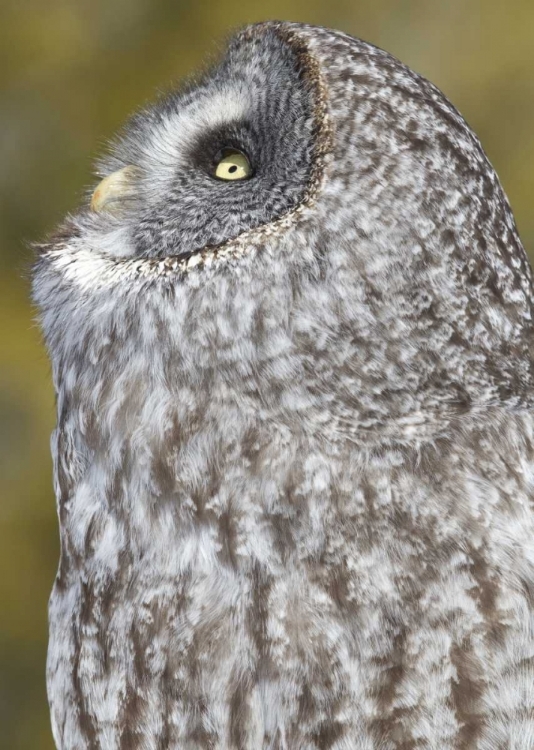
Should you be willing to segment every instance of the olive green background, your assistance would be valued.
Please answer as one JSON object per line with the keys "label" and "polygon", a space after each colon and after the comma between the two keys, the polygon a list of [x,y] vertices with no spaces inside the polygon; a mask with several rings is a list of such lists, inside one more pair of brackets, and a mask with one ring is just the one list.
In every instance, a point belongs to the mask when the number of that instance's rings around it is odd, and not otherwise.
{"label": "olive green background", "polygon": [[128,114],[201,64],[217,50],[229,30],[244,23],[271,18],[298,20],[340,29],[384,47],[437,84],[447,94],[477,132],[509,195],[526,248],[534,251],[534,1],[528,0],[263,0],[257,4],[243,0],[213,2],[167,0],[0,0],[0,321],[2,337],[0,365],[0,748],[15,750],[52,750],[44,677],[47,634],[46,605],[59,557],[48,438],[55,418],[50,370],[29,300],[28,277],[31,255],[29,243],[45,236],[66,212],[74,210],[93,181],[90,165]]}

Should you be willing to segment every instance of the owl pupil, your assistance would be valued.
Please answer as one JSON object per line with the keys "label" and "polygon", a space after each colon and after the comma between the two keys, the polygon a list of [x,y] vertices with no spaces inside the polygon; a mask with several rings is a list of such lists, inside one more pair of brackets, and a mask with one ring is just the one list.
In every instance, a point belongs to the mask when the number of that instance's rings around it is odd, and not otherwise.
{"label": "owl pupil", "polygon": [[237,167],[238,166],[234,165],[230,167],[228,171],[230,172],[228,173],[233,173],[237,171]]}

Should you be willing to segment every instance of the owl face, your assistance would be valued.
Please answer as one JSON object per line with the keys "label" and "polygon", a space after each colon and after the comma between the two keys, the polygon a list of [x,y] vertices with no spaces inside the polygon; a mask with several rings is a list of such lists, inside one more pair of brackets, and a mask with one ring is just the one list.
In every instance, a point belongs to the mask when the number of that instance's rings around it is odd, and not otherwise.
{"label": "owl face", "polygon": [[339,32],[297,24],[265,23],[245,29],[231,41],[222,62],[195,84],[134,117],[103,167],[105,179],[92,200],[50,242],[41,246],[34,274],[34,290],[59,384],[73,366],[91,393],[90,381],[111,382],[123,377],[138,395],[140,383],[163,382],[173,389],[193,388],[188,403],[231,402],[271,422],[335,438],[367,441],[369,434],[422,435],[425,424],[434,433],[450,416],[497,403],[534,403],[531,358],[533,289],[530,269],[506,198],[476,136],[440,91],[387,53]]}
{"label": "owl face", "polygon": [[113,198],[106,201],[101,197],[95,208],[102,213],[103,232],[107,231],[111,220],[124,229],[123,241],[110,250],[115,254],[142,257],[188,256],[208,246],[217,246],[288,212],[301,202],[308,186],[316,136],[313,83],[302,46],[286,33],[270,29],[244,32],[233,40],[220,64],[188,90],[173,94],[133,120],[122,139],[116,144],[114,158],[103,168],[108,174],[120,169],[120,189],[116,189],[117,181],[109,178],[102,189]]}

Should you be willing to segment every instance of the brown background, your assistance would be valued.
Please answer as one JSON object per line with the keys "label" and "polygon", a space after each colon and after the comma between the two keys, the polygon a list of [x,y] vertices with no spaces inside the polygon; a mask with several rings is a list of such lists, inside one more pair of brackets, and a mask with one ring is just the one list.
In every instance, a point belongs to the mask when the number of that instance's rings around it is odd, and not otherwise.
{"label": "brown background", "polygon": [[58,548],[48,440],[54,419],[50,370],[28,298],[29,242],[45,236],[67,211],[74,210],[92,181],[91,164],[108,139],[132,110],[154,97],[156,90],[166,87],[201,64],[214,51],[231,28],[247,22],[273,18],[299,20],[341,29],[387,49],[441,87],[477,132],[507,191],[527,250],[534,250],[534,1],[530,0],[264,0],[257,4],[243,0],[214,2],[161,0],[0,0],[0,319],[2,338],[0,365],[0,747],[12,750],[52,750],[44,677],[47,634],[46,605],[57,564]]}

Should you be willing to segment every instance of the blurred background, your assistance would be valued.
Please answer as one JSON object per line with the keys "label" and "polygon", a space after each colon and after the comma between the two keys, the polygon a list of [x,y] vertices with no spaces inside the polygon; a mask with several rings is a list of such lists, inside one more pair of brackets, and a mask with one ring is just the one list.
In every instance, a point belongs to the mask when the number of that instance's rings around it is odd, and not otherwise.
{"label": "blurred background", "polygon": [[0,748],[15,750],[53,750],[44,680],[47,635],[47,600],[58,562],[58,543],[48,438],[54,422],[54,403],[49,367],[29,298],[28,270],[32,258],[28,243],[44,237],[67,212],[75,209],[92,178],[91,163],[127,115],[212,56],[231,27],[269,18],[297,20],[341,29],[387,49],[440,87],[476,130],[508,193],[525,247],[534,253],[534,8],[532,0],[266,0],[218,0],[0,0],[0,321],[2,337],[0,365]]}

